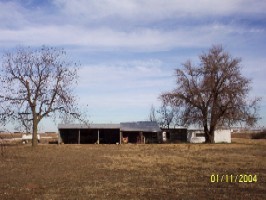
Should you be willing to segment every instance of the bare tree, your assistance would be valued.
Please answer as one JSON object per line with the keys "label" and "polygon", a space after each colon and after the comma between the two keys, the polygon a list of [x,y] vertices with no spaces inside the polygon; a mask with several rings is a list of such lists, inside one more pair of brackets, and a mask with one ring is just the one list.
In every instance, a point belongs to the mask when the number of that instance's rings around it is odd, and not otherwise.
{"label": "bare tree", "polygon": [[154,106],[152,105],[150,109],[149,117],[149,121],[155,121],[156,122],[157,121],[156,116],[156,111]]}
{"label": "bare tree", "polygon": [[7,120],[10,114],[10,111],[8,107],[7,108],[7,103],[2,99],[0,99],[0,124],[1,126],[5,126],[7,122]]}
{"label": "bare tree", "polygon": [[15,130],[22,132],[31,133],[32,131],[33,126],[31,118],[31,110],[29,106],[26,106],[24,110],[24,106],[22,110],[25,112],[20,112],[21,108],[15,113],[19,113],[15,116],[17,116],[17,118],[13,118],[13,120],[12,121],[15,126]]}
{"label": "bare tree", "polygon": [[158,115],[159,113],[158,122],[161,127],[163,127],[169,129],[171,124],[173,123],[174,115],[174,108],[168,104],[164,102],[161,106],[157,111]]}
{"label": "bare tree", "polygon": [[161,97],[163,101],[169,103],[174,106],[179,107],[182,112],[183,121],[187,124],[197,124],[204,127],[206,142],[210,143],[214,143],[214,131],[219,126],[230,126],[240,122],[244,122],[251,126],[257,122],[258,118],[258,103],[260,99],[256,98],[252,101],[247,98],[250,91],[250,85],[251,81],[242,75],[240,71],[240,65],[241,59],[233,57],[223,50],[222,46],[213,46],[208,53],[204,53],[199,56],[200,60],[200,65],[195,67],[189,60],[183,65],[183,69],[176,69],[177,84],[177,88],[171,92],[162,94]]}
{"label": "bare tree", "polygon": [[71,113],[76,104],[75,98],[73,94],[73,87],[77,82],[77,64],[68,61],[65,50],[53,48],[44,47],[37,49],[25,48],[21,47],[14,51],[4,53],[0,75],[1,85],[0,100],[8,102],[9,116],[11,115],[13,119],[25,121],[25,117],[22,117],[21,113],[29,114],[28,120],[32,122],[32,133],[33,135],[32,146],[37,146],[37,134],[39,122],[44,118],[52,114],[59,112],[64,112]]}
{"label": "bare tree", "polygon": [[[59,119],[61,124],[68,124],[81,123],[89,127],[92,122],[88,120],[89,116],[88,115],[88,108],[83,106],[84,107],[80,108],[77,107],[71,110],[73,111],[69,113],[60,113]],[[53,121],[57,121],[56,119]]]}

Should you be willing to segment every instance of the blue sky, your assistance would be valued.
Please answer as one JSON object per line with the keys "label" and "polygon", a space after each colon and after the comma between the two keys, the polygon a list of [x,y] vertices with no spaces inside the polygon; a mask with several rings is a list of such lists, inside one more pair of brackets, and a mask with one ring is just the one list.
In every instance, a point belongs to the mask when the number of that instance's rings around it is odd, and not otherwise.
{"label": "blue sky", "polygon": [[[266,71],[266,1],[260,0],[225,0],[221,1],[207,0],[53,0],[49,1],[25,0],[0,0],[0,50],[9,50],[19,45],[38,47],[42,45],[46,45],[64,48],[71,59],[81,63],[80,76],[80,83],[75,90],[81,105],[88,105],[89,120],[94,123],[117,123],[121,121],[147,120],[151,105],[159,106],[158,97],[160,93],[173,89],[175,85],[174,70],[190,58],[196,65],[198,61],[198,55],[207,50],[214,44],[222,44],[226,50],[236,57],[242,57],[243,74],[253,80],[252,85],[253,89],[249,97],[258,96],[262,97],[260,114],[262,118],[258,126],[266,126],[266,83],[265,79]],[[40,126],[44,131],[51,131],[56,130],[56,124],[47,121]]]}

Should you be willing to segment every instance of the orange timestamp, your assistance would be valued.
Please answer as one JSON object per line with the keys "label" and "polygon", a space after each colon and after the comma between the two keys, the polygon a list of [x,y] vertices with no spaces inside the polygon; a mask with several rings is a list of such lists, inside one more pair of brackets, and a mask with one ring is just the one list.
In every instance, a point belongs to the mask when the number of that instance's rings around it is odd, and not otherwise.
{"label": "orange timestamp", "polygon": [[221,174],[223,175],[217,174],[212,174],[210,177],[210,182],[213,183],[225,182],[228,183],[254,183],[258,182],[258,177],[257,175],[247,174],[241,174],[237,175],[229,174],[231,175],[225,174]]}

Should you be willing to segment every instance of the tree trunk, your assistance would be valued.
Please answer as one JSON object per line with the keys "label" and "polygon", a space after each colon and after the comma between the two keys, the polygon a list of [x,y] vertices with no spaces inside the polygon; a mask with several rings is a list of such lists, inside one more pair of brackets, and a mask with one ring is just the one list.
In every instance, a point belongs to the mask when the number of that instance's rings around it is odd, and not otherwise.
{"label": "tree trunk", "polygon": [[211,143],[211,144],[215,143],[214,140],[214,129],[210,128],[210,131],[207,131],[207,134],[205,131],[205,143]]}
{"label": "tree trunk", "polygon": [[210,133],[206,134],[208,135],[205,134],[205,143],[214,143],[214,135]]}
{"label": "tree trunk", "polygon": [[208,126],[206,121],[204,124],[204,131],[205,139],[205,143],[214,143],[214,139],[213,134],[212,135],[210,130],[209,132]]}
{"label": "tree trunk", "polygon": [[38,144],[37,132],[37,128],[38,124],[37,119],[33,119],[33,125],[32,140],[32,147],[36,147]]}

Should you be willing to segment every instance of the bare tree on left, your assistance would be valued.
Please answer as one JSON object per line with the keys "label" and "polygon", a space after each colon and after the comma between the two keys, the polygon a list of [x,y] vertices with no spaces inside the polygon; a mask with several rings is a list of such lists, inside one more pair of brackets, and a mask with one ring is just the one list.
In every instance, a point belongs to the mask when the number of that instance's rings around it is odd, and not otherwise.
{"label": "bare tree on left", "polygon": [[5,110],[8,110],[8,113],[2,113],[2,117],[11,118],[14,120],[30,120],[32,124],[32,131],[33,137],[32,142],[32,146],[37,146],[38,141],[37,138],[38,126],[41,120],[56,113],[73,113],[73,110],[76,110],[76,100],[73,91],[74,87],[77,83],[77,64],[69,60],[65,51],[61,49],[43,46],[43,47],[37,49],[28,47],[20,47],[13,51],[4,53],[2,60],[2,64],[0,72],[0,85],[1,89],[0,94],[0,102],[5,102]]}

